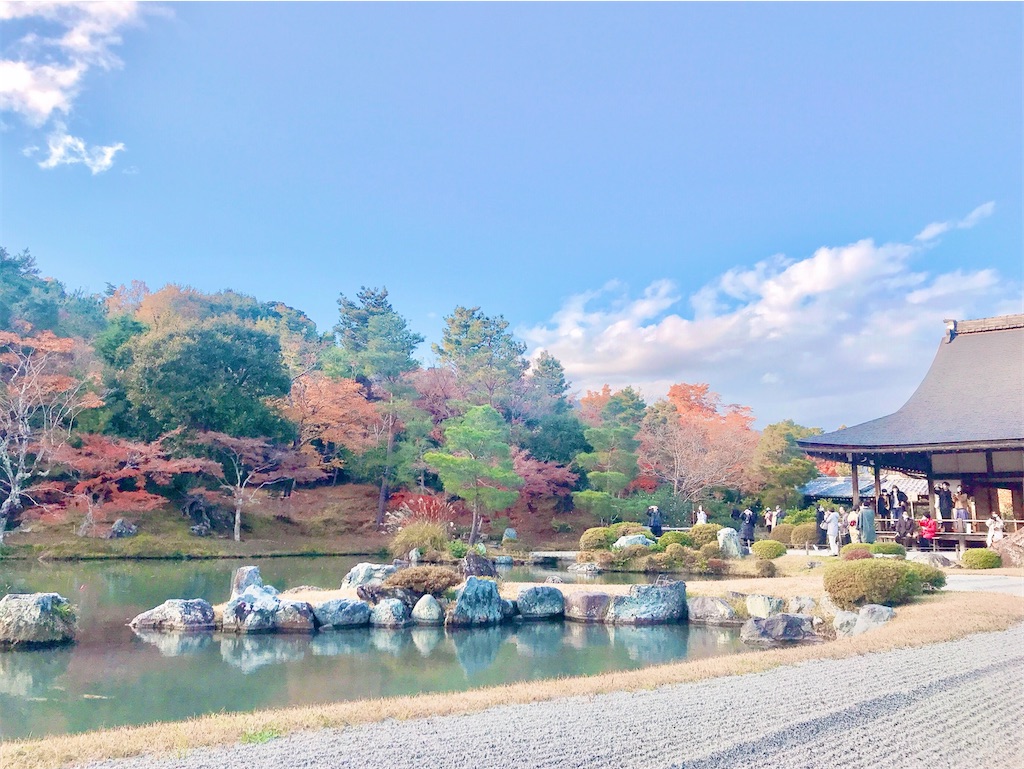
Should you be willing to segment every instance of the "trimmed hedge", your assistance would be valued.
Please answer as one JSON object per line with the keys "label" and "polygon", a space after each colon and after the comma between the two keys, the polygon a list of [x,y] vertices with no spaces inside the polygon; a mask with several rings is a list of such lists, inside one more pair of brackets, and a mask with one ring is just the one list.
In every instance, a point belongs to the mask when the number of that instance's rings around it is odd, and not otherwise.
{"label": "trimmed hedge", "polygon": [[619,522],[608,527],[610,534],[610,544],[612,544],[621,537],[637,534],[642,534],[650,539],[654,539],[650,529],[642,524],[635,522]]}
{"label": "trimmed hedge", "polygon": [[791,537],[796,525],[789,523],[780,523],[772,528],[771,534],[771,538],[786,545],[791,544]]}
{"label": "trimmed hedge", "polygon": [[977,569],[982,569],[999,568],[1002,564],[1002,559],[999,553],[988,548],[971,548],[966,551],[961,558],[961,564],[964,568]]}
{"label": "trimmed hedge", "polygon": [[693,547],[694,543],[693,539],[688,533],[680,531],[671,531],[663,534],[658,540],[658,545],[666,549],[672,544],[677,544],[688,547]]}
{"label": "trimmed hedge", "polygon": [[706,559],[722,559],[723,555],[721,550],[717,542],[710,542],[703,545],[699,548],[699,552],[702,557]]}
{"label": "trimmed hedge", "polygon": [[823,579],[824,588],[835,604],[841,608],[851,610],[867,604],[880,604],[892,606],[904,603],[923,592],[923,582],[921,574],[913,565],[903,561],[886,559],[869,559],[871,560],[839,561],[826,567]]}
{"label": "trimmed hedge", "polygon": [[843,546],[840,551],[840,557],[845,561],[865,559],[873,557],[869,544],[863,543],[852,543]]}
{"label": "trimmed hedge", "polygon": [[906,556],[906,548],[895,542],[877,542],[869,545],[870,550],[873,554]]}
{"label": "trimmed hedge", "polygon": [[816,544],[818,540],[818,533],[820,530],[816,523],[813,522],[796,525],[793,530],[790,537],[791,546],[800,547],[804,547],[811,544]]}
{"label": "trimmed hedge", "polygon": [[691,528],[689,533],[695,547],[699,548],[706,544],[713,543],[717,544],[717,534],[719,530],[723,528],[720,524],[708,523],[706,524],[699,524],[695,525]]}
{"label": "trimmed hedge", "polygon": [[928,585],[935,589],[940,589],[946,585],[946,575],[941,569],[927,564],[916,562],[908,562],[905,564],[919,576],[923,584]]}
{"label": "trimmed hedge", "polygon": [[586,551],[608,549],[615,540],[611,536],[609,527],[595,527],[585,530],[581,536],[579,546],[581,550]]}
{"label": "trimmed hedge", "polygon": [[787,549],[783,543],[772,539],[754,542],[750,549],[757,558],[768,561],[786,555]]}

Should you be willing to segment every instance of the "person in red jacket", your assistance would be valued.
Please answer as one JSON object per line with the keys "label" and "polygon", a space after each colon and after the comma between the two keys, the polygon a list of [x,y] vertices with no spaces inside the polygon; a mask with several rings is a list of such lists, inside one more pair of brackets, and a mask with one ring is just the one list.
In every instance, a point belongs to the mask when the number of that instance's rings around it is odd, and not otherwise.
{"label": "person in red jacket", "polygon": [[937,522],[930,517],[929,513],[924,513],[919,523],[920,534],[919,545],[922,550],[931,550],[938,530]]}

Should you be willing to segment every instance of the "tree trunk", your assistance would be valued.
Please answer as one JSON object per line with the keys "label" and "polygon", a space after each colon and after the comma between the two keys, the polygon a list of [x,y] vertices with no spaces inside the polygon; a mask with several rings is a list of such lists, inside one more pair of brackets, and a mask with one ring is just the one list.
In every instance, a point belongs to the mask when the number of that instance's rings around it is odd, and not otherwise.
{"label": "tree trunk", "polygon": [[15,487],[0,506],[0,546],[4,541],[6,528],[10,515],[20,507],[20,487]]}
{"label": "tree trunk", "polygon": [[379,529],[383,526],[386,504],[389,497],[390,486],[389,481],[394,444],[394,427],[392,423],[389,427],[388,438],[386,446],[386,452],[385,465],[381,477],[381,482],[376,521],[376,527]]}
{"label": "tree trunk", "polygon": [[241,541],[241,515],[243,503],[241,498],[236,499],[234,523],[234,529],[233,533],[234,537],[234,541],[239,542]]}
{"label": "tree trunk", "polygon": [[469,540],[469,545],[471,546],[475,544],[479,536],[480,522],[480,515],[477,506],[475,504],[472,510],[472,522]]}

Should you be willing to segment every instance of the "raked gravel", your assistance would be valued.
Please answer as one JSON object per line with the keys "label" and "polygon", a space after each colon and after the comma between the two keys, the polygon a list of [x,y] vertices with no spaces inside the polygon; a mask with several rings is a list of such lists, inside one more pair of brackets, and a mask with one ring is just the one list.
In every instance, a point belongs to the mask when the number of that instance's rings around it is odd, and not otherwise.
{"label": "raked gravel", "polygon": [[818,660],[758,673],[662,687],[652,691],[626,692],[494,708],[473,715],[386,722],[343,729],[302,733],[261,744],[197,750],[171,759],[140,758],[90,764],[91,769],[218,769],[233,767],[256,769],[294,769],[316,767],[463,769],[489,767],[508,769],[553,768],[724,769],[767,767],[774,769],[917,769],[1021,769],[1024,765],[1024,624],[1010,629],[916,649],[902,649],[841,660]]}

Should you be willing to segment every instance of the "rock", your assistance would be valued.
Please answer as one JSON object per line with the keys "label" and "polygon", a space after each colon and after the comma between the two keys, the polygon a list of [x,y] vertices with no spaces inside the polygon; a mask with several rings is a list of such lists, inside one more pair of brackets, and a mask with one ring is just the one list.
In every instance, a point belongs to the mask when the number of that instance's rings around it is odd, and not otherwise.
{"label": "rock", "polygon": [[821,561],[812,561],[806,562],[806,569],[810,570],[821,567]]}
{"label": "rock", "polygon": [[717,539],[723,558],[740,558],[743,553],[743,548],[740,542],[737,530],[727,527],[719,530],[717,534]]}
{"label": "rock", "polygon": [[638,545],[646,547],[651,547],[656,544],[655,541],[641,534],[634,534],[620,537],[610,548],[616,550]]}
{"label": "rock", "polygon": [[613,597],[606,616],[606,622],[613,624],[656,624],[685,621],[687,614],[686,586],[683,581],[662,584],[649,585],[633,585],[628,595]]}
{"label": "rock", "polygon": [[449,606],[444,625],[455,627],[498,624],[503,618],[502,600],[499,594],[497,584],[493,581],[470,576],[464,586],[458,591],[456,600]]}
{"label": "rock", "polygon": [[111,528],[106,538],[113,539],[125,538],[135,536],[138,532],[138,527],[122,518],[117,518]]}
{"label": "rock", "polygon": [[406,588],[385,586],[371,582],[360,586],[356,588],[357,596],[372,606],[376,605],[383,600],[390,599],[396,599],[402,601],[410,611],[411,611],[423,594]]}
{"label": "rock", "polygon": [[256,566],[244,566],[235,570],[232,577],[230,596],[232,599],[246,590],[249,586],[263,587],[263,583],[259,568]]}
{"label": "rock", "polygon": [[503,598],[501,608],[503,620],[508,620],[513,618],[519,614],[518,606],[516,601]]}
{"label": "rock", "polygon": [[838,610],[833,618],[832,623],[838,637],[847,637],[851,635],[854,627],[856,626],[858,619],[858,614],[856,613],[843,610]]}
{"label": "rock", "polygon": [[912,550],[907,552],[906,557],[907,561],[922,563],[939,568],[950,568],[958,565],[949,558],[938,553],[915,551]]}
{"label": "rock", "polygon": [[273,629],[278,632],[294,633],[313,632],[316,628],[315,616],[312,606],[306,602],[286,600],[279,600],[279,604],[273,619]]}
{"label": "rock", "polygon": [[412,619],[419,625],[442,625],[444,621],[444,613],[438,601],[431,595],[425,595],[421,597],[412,610],[411,615]]}
{"label": "rock", "polygon": [[398,570],[396,566],[384,564],[376,564],[364,562],[358,564],[347,573],[341,584],[341,588],[353,588],[373,582],[380,583]]}
{"label": "rock", "polygon": [[747,595],[745,602],[748,613],[751,617],[760,618],[764,619],[774,615],[783,613],[785,606],[785,602],[783,599],[765,595],[755,595]]}
{"label": "rock", "polygon": [[590,562],[586,563],[575,563],[568,566],[567,571],[592,575],[600,574],[603,570],[595,563]]}
{"label": "rock", "polygon": [[213,606],[203,599],[171,599],[153,609],[140,614],[130,621],[129,626],[135,630],[179,631],[190,632],[212,631],[216,626]]}
{"label": "rock", "polygon": [[374,627],[393,628],[400,628],[405,627],[411,623],[411,613],[407,606],[400,600],[393,598],[383,600],[373,608],[370,618],[370,625]]}
{"label": "rock", "polygon": [[270,632],[275,629],[275,618],[281,603],[275,592],[263,586],[250,585],[226,604],[223,612],[222,627],[225,632],[247,633]]}
{"label": "rock", "polygon": [[189,533],[194,536],[201,537],[211,536],[211,527],[205,523],[194,525],[189,527]]}
{"label": "rock", "polygon": [[418,548],[414,548],[409,552],[408,556],[408,560],[411,565],[418,565],[422,557],[422,553]]}
{"label": "rock", "polygon": [[725,595],[725,599],[732,601],[745,601],[747,594],[741,592],[733,591],[727,591]]}
{"label": "rock", "polygon": [[749,618],[741,628],[741,641],[753,645],[768,646],[796,643],[818,642],[822,640],[815,630],[814,618],[808,615],[782,613],[766,618]]}
{"label": "rock", "polygon": [[594,623],[604,623],[611,601],[611,597],[605,593],[588,591],[571,593],[564,597],[565,602],[564,613],[566,619],[579,622]]}
{"label": "rock", "polygon": [[689,598],[687,604],[690,624],[719,625],[726,626],[733,625],[738,625],[742,622],[738,617],[733,607],[726,601],[720,598],[700,596]]}
{"label": "rock", "polygon": [[993,542],[991,549],[997,552],[1002,557],[1002,565],[1005,567],[1017,567],[1024,566],[1024,529],[1019,529],[1013,533],[1003,537],[1005,538]]}
{"label": "rock", "polygon": [[73,642],[77,631],[77,618],[75,609],[65,598],[56,593],[32,593],[28,594],[9,594],[0,599],[0,647],[35,646],[54,645]]}
{"label": "rock", "polygon": [[478,553],[470,551],[466,555],[462,562],[460,569],[467,577],[473,576],[478,577],[490,577],[497,578],[498,574],[494,563],[482,555]]}
{"label": "rock", "polygon": [[496,566],[509,566],[509,567],[514,565],[514,561],[512,556],[504,555],[499,555],[494,558],[494,562]]}
{"label": "rock", "polygon": [[860,608],[858,613],[856,623],[849,634],[854,636],[858,635],[881,626],[892,619],[895,615],[895,611],[890,607],[874,604],[869,604]]}
{"label": "rock", "polygon": [[517,531],[513,528],[506,528],[503,533],[502,538],[503,541],[516,541],[518,537]]}
{"label": "rock", "polygon": [[792,614],[813,614],[817,606],[816,600],[808,596],[794,596],[789,599],[786,606],[786,612]]}
{"label": "rock", "polygon": [[330,630],[365,626],[369,624],[371,611],[369,604],[361,600],[345,599],[334,599],[313,606],[313,614],[321,630]]}
{"label": "rock", "polygon": [[545,584],[564,584],[564,580],[560,577],[556,575],[551,575],[553,576],[548,576],[545,580]]}
{"label": "rock", "polygon": [[473,547],[472,552],[476,552],[474,553],[481,556],[486,556],[486,546],[481,542],[477,542]]}
{"label": "rock", "polygon": [[836,605],[828,595],[824,594],[819,602],[818,606],[819,612],[825,616],[836,617],[842,609]]}
{"label": "rock", "polygon": [[560,590],[554,587],[538,586],[521,590],[517,599],[517,605],[521,616],[526,620],[541,619],[552,619],[561,617],[564,613],[564,597]]}

